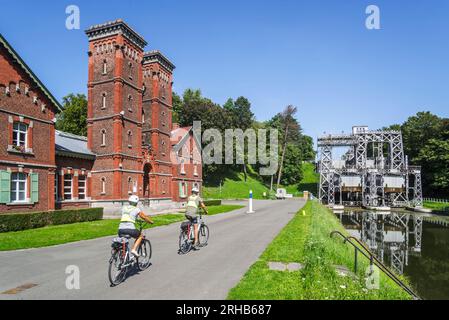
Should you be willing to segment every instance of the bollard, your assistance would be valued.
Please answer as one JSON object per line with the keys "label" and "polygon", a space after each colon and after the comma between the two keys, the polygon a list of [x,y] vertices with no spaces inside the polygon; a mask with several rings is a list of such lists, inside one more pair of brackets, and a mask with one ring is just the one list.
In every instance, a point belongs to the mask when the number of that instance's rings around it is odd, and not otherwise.
{"label": "bollard", "polygon": [[249,208],[247,212],[248,213],[254,213],[253,208],[253,192],[254,191],[250,190],[249,195]]}

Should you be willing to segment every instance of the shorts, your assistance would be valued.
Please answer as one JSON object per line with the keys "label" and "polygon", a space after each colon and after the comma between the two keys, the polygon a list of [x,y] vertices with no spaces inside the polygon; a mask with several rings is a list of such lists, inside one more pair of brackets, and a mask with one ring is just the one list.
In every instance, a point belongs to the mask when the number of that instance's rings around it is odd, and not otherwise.
{"label": "shorts", "polygon": [[119,229],[118,234],[119,237],[123,237],[127,235],[133,237],[131,238],[137,239],[140,235],[141,233],[136,229]]}
{"label": "shorts", "polygon": [[186,214],[185,217],[193,224],[198,224],[198,218],[197,216],[193,216]]}

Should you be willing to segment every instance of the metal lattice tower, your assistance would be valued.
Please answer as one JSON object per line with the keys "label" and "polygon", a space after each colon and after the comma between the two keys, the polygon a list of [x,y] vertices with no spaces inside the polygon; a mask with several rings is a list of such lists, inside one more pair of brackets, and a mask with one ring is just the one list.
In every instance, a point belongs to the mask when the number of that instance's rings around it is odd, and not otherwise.
{"label": "metal lattice tower", "polygon": [[[408,166],[407,159],[404,153],[402,135],[400,131],[369,131],[367,127],[354,127],[352,134],[325,135],[318,138],[318,145],[320,153],[319,162],[320,183],[319,190],[319,198],[321,202],[330,206],[339,205],[353,205],[402,207],[411,206],[422,207],[421,171],[419,167]],[[340,159],[333,159],[333,148],[348,148]]]}

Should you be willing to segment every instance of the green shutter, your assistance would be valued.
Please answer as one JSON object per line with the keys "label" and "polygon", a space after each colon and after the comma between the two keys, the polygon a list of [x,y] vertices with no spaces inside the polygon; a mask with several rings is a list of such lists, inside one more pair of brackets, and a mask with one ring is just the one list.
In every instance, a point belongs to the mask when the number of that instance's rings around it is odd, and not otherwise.
{"label": "green shutter", "polygon": [[36,173],[32,173],[31,175],[30,173],[31,189],[31,202],[34,203],[38,202],[39,200],[39,181],[38,174]]}
{"label": "green shutter", "polygon": [[0,171],[0,203],[10,203],[10,198],[11,192],[10,188],[11,186],[11,173],[7,171]]}
{"label": "green shutter", "polygon": [[179,182],[179,187],[178,185],[179,191],[179,197],[182,198],[183,197],[182,190],[182,182]]}

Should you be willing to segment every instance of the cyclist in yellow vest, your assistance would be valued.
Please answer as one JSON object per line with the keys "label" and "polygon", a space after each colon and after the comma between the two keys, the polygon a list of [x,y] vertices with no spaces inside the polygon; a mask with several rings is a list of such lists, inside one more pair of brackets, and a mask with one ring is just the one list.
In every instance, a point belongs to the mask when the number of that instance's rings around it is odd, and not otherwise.
{"label": "cyclist in yellow vest", "polygon": [[194,234],[195,240],[194,247],[197,247],[199,243],[198,238],[198,211],[200,207],[204,209],[205,213],[208,214],[207,209],[203,201],[199,195],[199,189],[195,187],[192,190],[192,194],[188,199],[185,216],[194,226]]}
{"label": "cyclist in yellow vest", "polygon": [[140,210],[137,206],[140,199],[137,195],[132,195],[129,199],[129,205],[124,205],[121,212],[122,216],[118,232],[119,238],[127,235],[132,237],[132,238],[136,239],[131,252],[134,256],[138,257],[139,255],[137,249],[143,239],[143,235],[136,229],[135,224],[137,218],[140,218],[151,224],[155,223]]}

